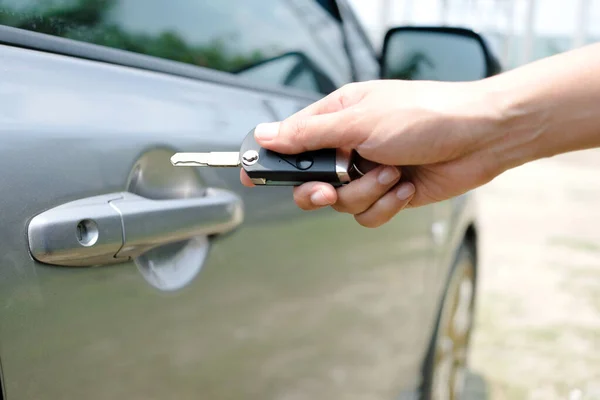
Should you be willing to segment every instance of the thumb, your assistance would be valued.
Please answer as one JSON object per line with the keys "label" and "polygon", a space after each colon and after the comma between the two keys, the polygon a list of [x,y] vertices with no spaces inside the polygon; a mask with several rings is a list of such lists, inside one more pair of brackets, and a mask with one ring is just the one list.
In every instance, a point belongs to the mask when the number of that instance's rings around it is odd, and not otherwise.
{"label": "thumb", "polygon": [[337,148],[348,147],[353,148],[363,140],[361,130],[357,129],[357,119],[351,108],[326,114],[292,117],[280,122],[267,123],[259,124],[255,129],[255,138],[258,144],[265,148],[285,154],[295,154],[303,152],[328,148]]}

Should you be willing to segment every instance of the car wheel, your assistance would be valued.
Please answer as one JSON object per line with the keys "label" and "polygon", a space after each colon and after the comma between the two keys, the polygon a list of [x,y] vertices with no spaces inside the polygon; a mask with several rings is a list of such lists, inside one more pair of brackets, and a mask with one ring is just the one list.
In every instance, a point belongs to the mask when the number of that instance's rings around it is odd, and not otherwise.
{"label": "car wheel", "polygon": [[425,363],[423,385],[423,400],[458,400],[462,398],[466,379],[467,365],[467,358],[473,322],[476,276],[475,253],[473,247],[468,243],[464,243],[459,250],[446,289],[439,313],[437,324]]}

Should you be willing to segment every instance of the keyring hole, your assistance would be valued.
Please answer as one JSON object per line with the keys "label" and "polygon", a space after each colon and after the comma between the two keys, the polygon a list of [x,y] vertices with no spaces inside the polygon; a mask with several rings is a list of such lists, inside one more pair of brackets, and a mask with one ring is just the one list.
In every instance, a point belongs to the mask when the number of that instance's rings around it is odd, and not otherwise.
{"label": "keyring hole", "polygon": [[93,246],[97,242],[99,234],[98,229],[96,222],[90,219],[86,219],[79,222],[76,227],[76,233],[77,239],[81,245],[86,247]]}

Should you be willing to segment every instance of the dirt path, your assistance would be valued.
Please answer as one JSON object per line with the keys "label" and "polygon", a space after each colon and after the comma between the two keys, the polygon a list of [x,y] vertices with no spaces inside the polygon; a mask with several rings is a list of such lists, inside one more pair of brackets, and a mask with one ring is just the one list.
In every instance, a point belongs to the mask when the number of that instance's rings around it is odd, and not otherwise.
{"label": "dirt path", "polygon": [[471,363],[473,373],[471,398],[497,400],[511,399],[576,400],[600,399],[600,150],[570,154],[529,164],[504,174],[478,192],[482,222],[482,277]]}

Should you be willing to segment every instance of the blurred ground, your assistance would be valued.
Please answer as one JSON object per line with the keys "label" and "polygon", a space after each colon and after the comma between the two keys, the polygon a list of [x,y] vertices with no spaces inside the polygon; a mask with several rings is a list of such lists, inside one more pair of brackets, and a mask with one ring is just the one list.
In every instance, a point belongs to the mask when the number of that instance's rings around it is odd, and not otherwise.
{"label": "blurred ground", "polygon": [[473,376],[469,400],[484,398],[492,400],[553,399],[577,400],[600,399],[600,149],[565,155],[529,164],[504,174],[480,190],[478,196],[482,220],[482,269],[476,328],[470,362]]}

